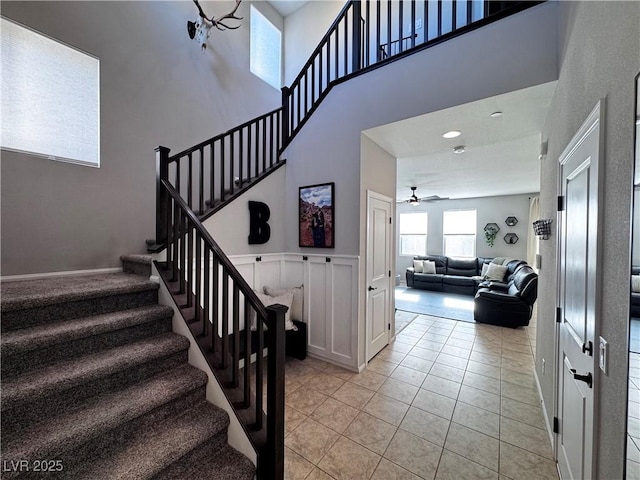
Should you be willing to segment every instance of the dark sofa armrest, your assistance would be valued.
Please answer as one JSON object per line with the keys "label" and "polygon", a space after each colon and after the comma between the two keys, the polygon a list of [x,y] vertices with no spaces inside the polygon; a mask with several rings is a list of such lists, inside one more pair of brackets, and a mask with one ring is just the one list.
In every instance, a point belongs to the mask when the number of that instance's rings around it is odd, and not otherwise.
{"label": "dark sofa armrest", "polygon": [[500,282],[492,280],[483,280],[478,286],[478,288],[482,288],[494,290],[499,291],[507,291],[509,288],[509,284],[504,282]]}
{"label": "dark sofa armrest", "polygon": [[493,301],[503,303],[522,303],[522,299],[520,297],[503,292],[492,290],[486,289],[482,289],[477,291],[476,297],[490,301]]}
{"label": "dark sofa armrest", "polygon": [[414,274],[415,272],[413,267],[408,267],[406,270],[406,281],[407,287],[409,287],[413,288],[414,286]]}

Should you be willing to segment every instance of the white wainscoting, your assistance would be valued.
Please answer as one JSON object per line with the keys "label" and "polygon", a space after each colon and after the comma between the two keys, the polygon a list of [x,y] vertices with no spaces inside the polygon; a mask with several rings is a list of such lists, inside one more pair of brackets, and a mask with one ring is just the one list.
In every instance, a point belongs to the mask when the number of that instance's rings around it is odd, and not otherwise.
{"label": "white wainscoting", "polygon": [[358,315],[359,309],[358,282],[359,256],[342,256],[308,255],[279,253],[272,254],[231,256],[230,259],[250,286],[256,290],[262,291],[263,286],[285,288],[304,285],[304,303],[303,320],[307,323],[308,343],[308,353],[316,357],[322,358],[354,370],[358,370]]}

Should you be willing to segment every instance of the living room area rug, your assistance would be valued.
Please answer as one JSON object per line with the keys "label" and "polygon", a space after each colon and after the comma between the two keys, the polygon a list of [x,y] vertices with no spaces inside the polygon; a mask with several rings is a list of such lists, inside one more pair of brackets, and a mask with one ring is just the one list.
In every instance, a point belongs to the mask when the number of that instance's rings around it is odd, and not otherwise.
{"label": "living room area rug", "polygon": [[416,318],[420,314],[412,312],[396,309],[395,316],[395,332],[396,336],[399,333]]}
{"label": "living room area rug", "polygon": [[430,291],[399,286],[395,288],[395,306],[397,310],[446,318],[474,323],[474,317],[473,313],[474,301],[472,296],[440,292]]}

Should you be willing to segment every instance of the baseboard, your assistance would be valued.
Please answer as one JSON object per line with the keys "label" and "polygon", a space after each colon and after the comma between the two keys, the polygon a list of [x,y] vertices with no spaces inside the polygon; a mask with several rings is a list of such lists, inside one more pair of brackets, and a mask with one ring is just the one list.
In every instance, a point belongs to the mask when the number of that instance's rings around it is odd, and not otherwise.
{"label": "baseboard", "polygon": [[542,394],[542,391],[537,372],[534,368],[534,376],[539,397],[544,418],[546,429],[549,436],[551,446],[555,456],[555,441],[552,424],[547,414],[547,410],[545,406],[544,398]]}
{"label": "baseboard", "polygon": [[65,271],[57,272],[15,275],[4,276],[0,276],[0,282],[7,282],[42,279],[49,278],[72,276],[85,275],[102,274],[122,272],[122,267],[115,267],[113,268],[106,268],[86,270]]}
{"label": "baseboard", "polygon": [[364,367],[355,367],[343,364],[340,363],[332,359],[327,358],[307,351],[307,356],[339,367],[343,368],[343,369],[351,371],[355,373],[359,373],[362,371],[360,368],[364,369]]}

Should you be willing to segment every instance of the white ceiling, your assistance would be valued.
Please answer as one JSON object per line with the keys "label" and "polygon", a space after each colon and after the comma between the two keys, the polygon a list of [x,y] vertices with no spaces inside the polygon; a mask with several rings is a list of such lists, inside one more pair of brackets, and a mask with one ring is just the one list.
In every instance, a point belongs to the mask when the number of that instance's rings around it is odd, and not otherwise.
{"label": "white ceiling", "polygon": [[[557,82],[544,84],[458,106],[367,130],[366,135],[397,159],[397,200],[408,199],[411,194],[410,187],[416,185],[418,198],[434,195],[453,198],[469,198],[537,192],[540,188],[540,154],[541,133]],[[450,130],[460,130],[462,135],[453,139],[444,139],[441,134]],[[453,154],[453,146],[466,145],[466,151],[462,154]],[[502,110],[503,116],[491,119],[490,113]]]}
{"label": "white ceiling", "polygon": [[306,4],[309,1],[291,0],[269,0],[269,2],[274,8],[281,16],[285,17],[293,13]]}

